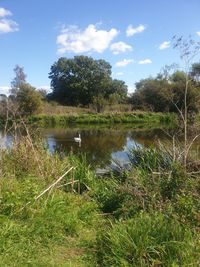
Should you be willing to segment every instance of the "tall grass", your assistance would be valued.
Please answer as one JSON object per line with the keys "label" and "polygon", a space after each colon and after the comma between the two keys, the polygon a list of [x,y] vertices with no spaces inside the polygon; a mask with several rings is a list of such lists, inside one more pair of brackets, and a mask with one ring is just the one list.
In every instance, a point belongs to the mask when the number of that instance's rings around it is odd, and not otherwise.
{"label": "tall grass", "polygon": [[170,218],[158,212],[154,212],[153,214],[142,213],[129,220],[115,224],[111,224],[110,228],[99,235],[97,249],[98,247],[97,258],[100,266],[108,267],[113,266],[117,267],[120,266],[133,266],[137,267],[154,266],[198,266],[199,262],[197,247],[197,240],[191,230],[181,224],[174,218]]}
{"label": "tall grass", "polygon": [[[7,266],[106,266],[198,266],[200,255],[199,232],[199,210],[200,206],[199,195],[199,177],[185,172],[180,162],[175,161],[169,151],[151,149],[137,148],[130,151],[130,169],[112,173],[109,178],[97,177],[93,169],[88,165],[86,156],[50,154],[42,140],[31,140],[29,136],[24,136],[20,142],[16,141],[11,149],[0,151],[0,221],[1,225],[0,234],[0,265]],[[73,193],[65,185],[53,188],[36,201],[36,196],[72,166],[74,167],[73,179],[78,179],[81,183],[80,194]],[[64,183],[72,179],[71,174],[65,177]]]}
{"label": "tall grass", "polygon": [[84,258],[93,257],[89,250],[94,244],[95,240],[94,238],[95,230],[98,224],[97,209],[94,202],[86,201],[81,197],[76,195],[68,194],[60,190],[56,190],[48,196],[44,196],[40,201],[27,205],[28,201],[33,201],[33,197],[41,191],[43,187],[38,180],[36,184],[35,178],[22,181],[7,181],[1,182],[1,213],[0,220],[1,224],[0,235],[0,261],[2,266],[62,266],[65,264],[77,264],[74,262],[85,262]]}
{"label": "tall grass", "polygon": [[[2,266],[94,266],[94,257],[93,248],[95,244],[95,235],[96,231],[100,226],[102,221],[99,217],[97,204],[89,199],[77,194],[67,193],[64,186],[58,188],[54,188],[35,202],[35,198],[56,179],[72,166],[76,167],[76,174],[80,174],[83,170],[82,166],[69,157],[62,157],[58,154],[53,155],[49,153],[41,141],[32,142],[26,137],[13,145],[12,149],[0,151],[1,160],[0,165],[0,220],[1,224],[0,235],[0,261]],[[85,173],[84,179],[88,179],[89,171]],[[65,177],[65,182],[71,179],[70,175]]]}

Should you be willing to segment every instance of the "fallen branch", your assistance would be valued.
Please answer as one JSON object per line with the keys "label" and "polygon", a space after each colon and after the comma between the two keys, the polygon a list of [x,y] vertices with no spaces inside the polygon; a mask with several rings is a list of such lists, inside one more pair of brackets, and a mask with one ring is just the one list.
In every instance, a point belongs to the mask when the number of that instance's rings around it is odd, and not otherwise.
{"label": "fallen branch", "polygon": [[52,188],[62,180],[73,168],[74,170],[74,167],[71,167],[70,169],[61,176],[52,184],[42,192],[36,197],[35,198],[35,202],[37,200]]}

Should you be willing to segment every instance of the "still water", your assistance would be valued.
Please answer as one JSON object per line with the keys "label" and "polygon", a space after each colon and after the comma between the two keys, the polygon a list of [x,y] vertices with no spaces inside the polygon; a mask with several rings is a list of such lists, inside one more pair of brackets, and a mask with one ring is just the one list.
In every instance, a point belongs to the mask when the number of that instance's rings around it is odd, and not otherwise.
{"label": "still water", "polygon": [[[65,128],[49,128],[41,130],[41,134],[47,144],[49,151],[53,153],[55,151],[66,154],[71,153],[76,154],[85,153],[89,163],[96,166],[105,166],[113,161],[116,161],[123,165],[128,162],[128,158],[127,154],[130,149],[137,146],[143,146],[145,147],[154,146],[158,140],[164,142],[167,138],[165,130],[157,128],[155,129],[144,129],[144,126],[140,128],[128,125],[118,125],[102,127],[88,126],[76,126]],[[0,134],[0,147],[2,143],[7,146],[11,146],[12,142],[12,136],[7,136],[2,139]],[[74,138],[79,136],[79,133],[81,136],[81,142],[75,142]]]}
{"label": "still water", "polygon": [[[72,153],[77,154],[82,153],[86,153],[88,162],[97,166],[104,166],[112,162],[112,161],[116,161],[122,164],[126,164],[128,162],[128,158],[127,154],[130,149],[136,146],[154,146],[158,139],[162,141],[166,140],[166,134],[164,130],[158,129],[149,130],[141,129],[135,129],[129,126],[127,127],[117,125],[113,127],[100,127],[102,128],[89,127],[81,128],[75,127],[63,129],[45,129],[41,132],[43,136],[47,142],[49,150],[52,152],[57,151],[64,153]],[[78,137],[80,133],[81,137],[81,142],[75,142],[74,137]]]}

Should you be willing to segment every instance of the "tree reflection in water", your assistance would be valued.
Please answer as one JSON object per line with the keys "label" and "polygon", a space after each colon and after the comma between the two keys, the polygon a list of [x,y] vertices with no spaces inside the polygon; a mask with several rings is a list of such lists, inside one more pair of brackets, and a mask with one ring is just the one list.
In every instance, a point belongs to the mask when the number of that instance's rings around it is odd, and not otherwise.
{"label": "tree reflection in water", "polygon": [[[134,129],[131,127],[127,128],[119,125],[114,127],[101,128],[95,127],[82,128],[52,129],[45,129],[43,133],[44,136],[47,140],[49,148],[52,152],[57,151],[69,154],[72,150],[74,154],[83,153],[87,155],[88,162],[103,166],[111,162],[112,159],[122,161],[126,161],[127,159],[126,153],[128,149],[136,145],[148,146],[154,144],[155,144],[155,137],[164,138],[163,132],[159,130],[148,130]],[[78,144],[74,142],[74,137],[78,135],[81,132],[81,148]]]}

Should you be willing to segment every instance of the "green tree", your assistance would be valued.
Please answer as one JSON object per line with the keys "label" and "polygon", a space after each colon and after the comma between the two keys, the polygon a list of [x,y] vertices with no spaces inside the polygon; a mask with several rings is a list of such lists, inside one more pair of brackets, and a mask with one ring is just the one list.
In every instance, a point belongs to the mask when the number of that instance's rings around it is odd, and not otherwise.
{"label": "green tree", "polygon": [[[133,94],[131,98],[131,102],[133,106],[133,108],[138,109],[146,109],[151,110],[157,112],[179,112],[178,110],[183,111],[185,107],[185,87],[186,73],[182,71],[176,71],[170,75],[166,76],[164,75],[158,74],[156,78],[151,78],[140,80],[136,85],[136,90]],[[187,90],[187,108],[189,112],[198,112],[200,104],[200,93],[198,88],[196,82],[189,82]]]}
{"label": "green tree", "polygon": [[115,99],[118,95],[118,103],[122,103],[126,101],[127,99],[128,88],[124,81],[115,79],[111,81],[110,87],[108,93],[111,97],[111,95],[115,95]]}
{"label": "green tree", "polygon": [[92,100],[92,106],[97,113],[99,113],[103,112],[104,109],[107,103],[107,102],[103,95],[101,94],[97,95],[99,96],[94,96]]}
{"label": "green tree", "polygon": [[[49,77],[51,80],[51,85],[53,92],[49,96],[50,99],[57,101],[62,104],[71,105],[79,105],[87,106],[93,102],[94,98],[98,98],[100,97],[107,98],[110,94],[115,92],[112,82],[111,73],[111,65],[104,60],[94,60],[93,58],[86,56],[76,56],[70,59],[65,58],[61,58],[56,62],[52,65],[51,70]],[[122,83],[120,83],[121,87],[118,84],[119,92],[122,87]]]}
{"label": "green tree", "polygon": [[[182,71],[177,71],[171,75],[170,78],[170,83],[172,99],[170,106],[169,111],[176,112],[178,112],[178,109],[182,112],[185,108],[185,89],[186,73]],[[190,82],[189,84],[188,82],[187,95],[187,108],[188,112],[193,112],[197,113],[199,109],[200,102],[200,93],[198,89],[195,85],[194,83]]]}
{"label": "green tree", "polygon": [[36,90],[35,88],[30,85],[26,83],[24,83],[20,85],[20,87],[17,92],[16,97],[16,102],[18,105],[18,107],[20,114],[24,116],[33,114],[38,112],[40,109],[42,105],[41,96]]}
{"label": "green tree", "polygon": [[143,79],[136,83],[136,90],[133,94],[131,98],[131,101],[133,105],[133,108],[148,109],[156,112],[160,112],[169,111],[170,97],[170,92],[169,88],[170,86],[168,82],[164,79],[160,78],[160,76],[156,78],[153,78]]}

